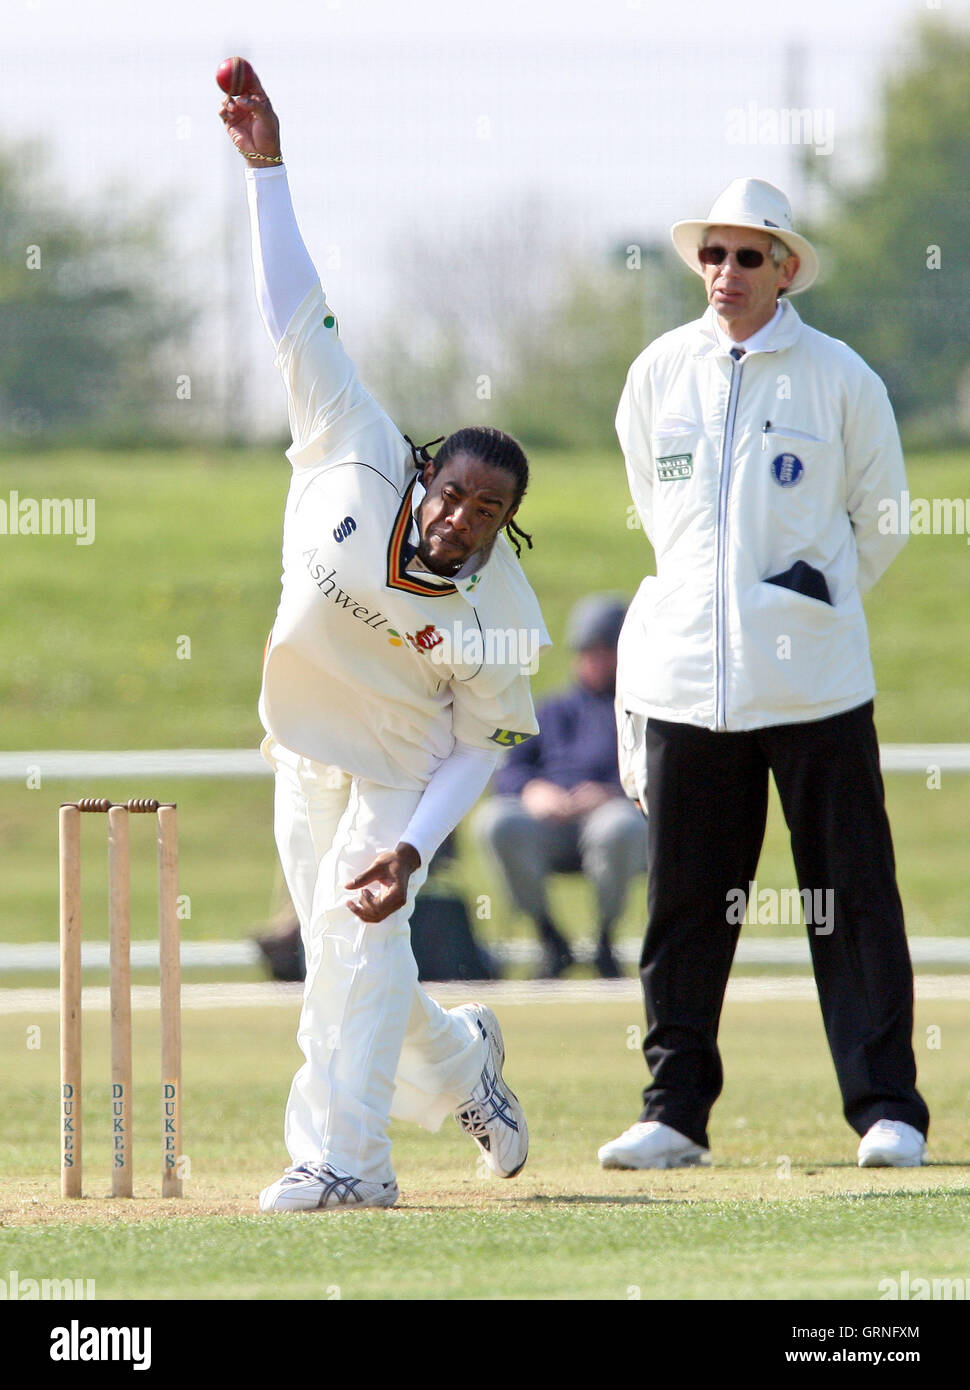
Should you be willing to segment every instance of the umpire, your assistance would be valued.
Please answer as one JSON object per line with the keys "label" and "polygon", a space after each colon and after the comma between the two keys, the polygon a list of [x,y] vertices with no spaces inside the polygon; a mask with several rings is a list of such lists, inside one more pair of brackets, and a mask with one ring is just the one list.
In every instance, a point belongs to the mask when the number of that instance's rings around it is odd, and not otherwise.
{"label": "umpire", "polygon": [[632,495],[656,556],[657,574],[644,579],[623,628],[618,679],[622,708],[645,727],[649,836],[649,917],[641,964],[648,1028],[643,1051],[653,1078],[639,1122],[598,1151],[604,1168],[662,1168],[706,1161],[708,1116],[724,1081],[716,1034],[742,916],[736,909],[756,875],[766,822],[769,769],[779,790],[804,903],[815,978],[846,1119],[860,1136],[859,1166],[917,1166],[923,1161],[929,1114],[918,1091],[912,1041],[913,985],[873,722],[874,681],[861,595],[885,572],[905,540],[880,528],[880,502],[899,498],[907,483],[894,415],[882,382],[848,346],[805,325],[787,297],[811,285],[819,268],[812,244],[792,230],[790,205],[782,191],[758,179],[736,179],[716,201],[707,219],[677,222],[671,232],[678,254],[704,280],[709,307],[702,318],[657,338],[630,368],[616,419]]}

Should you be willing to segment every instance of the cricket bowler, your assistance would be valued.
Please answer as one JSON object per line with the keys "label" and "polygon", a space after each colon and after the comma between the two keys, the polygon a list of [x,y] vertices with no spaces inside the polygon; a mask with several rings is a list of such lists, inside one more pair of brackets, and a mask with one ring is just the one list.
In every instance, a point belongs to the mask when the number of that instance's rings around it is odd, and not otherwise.
{"label": "cricket bowler", "polygon": [[407,441],[363,386],[339,339],[337,325],[294,219],[275,111],[253,73],[243,92],[225,97],[219,114],[244,160],[257,298],[287,393],[293,474],[284,516],[282,593],[265,658],[259,712],[266,733],[262,751],[275,770],[275,834],[287,884],[301,924],[307,971],[298,1039],[306,1060],[293,1081],[284,1119],[291,1166],[259,1195],[265,1212],[392,1206],[399,1196],[387,1127],[392,1116],[435,1130],[453,1113],[495,1175],[512,1178],[526,1162],[529,1135],[521,1105],[503,1080],[504,1044],[493,1012],[476,1003],[445,1011],[419,987],[408,922],[432,854],[478,799],[504,750],[538,733],[528,676],[549,640],[539,607],[517,559],[521,541],[532,541],[513,521],[528,482],[527,459],[514,439],[492,428],[472,427],[448,436],[435,456]]}

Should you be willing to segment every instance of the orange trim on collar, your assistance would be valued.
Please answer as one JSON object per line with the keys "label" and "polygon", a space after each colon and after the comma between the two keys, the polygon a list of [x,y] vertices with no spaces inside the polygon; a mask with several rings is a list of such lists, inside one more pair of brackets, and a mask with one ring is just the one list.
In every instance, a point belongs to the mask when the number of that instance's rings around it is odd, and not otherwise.
{"label": "orange trim on collar", "polygon": [[404,548],[412,515],[411,500],[417,477],[408,486],[391,532],[388,550],[387,581],[388,586],[418,595],[430,597],[451,595],[458,592],[457,588],[451,581],[441,584],[426,582],[406,572],[404,556]]}

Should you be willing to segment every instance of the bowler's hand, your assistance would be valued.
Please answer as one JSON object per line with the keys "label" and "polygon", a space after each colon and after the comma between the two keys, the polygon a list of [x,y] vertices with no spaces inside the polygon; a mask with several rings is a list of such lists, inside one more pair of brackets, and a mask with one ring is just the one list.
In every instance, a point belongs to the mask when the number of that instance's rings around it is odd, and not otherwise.
{"label": "bowler's hand", "polygon": [[[249,95],[225,97],[218,111],[234,144],[242,155],[280,156],[279,121],[262,86],[254,75],[254,84]],[[266,167],[264,161],[252,159],[253,167]]]}
{"label": "bowler's hand", "polygon": [[[382,852],[364,872],[344,885],[348,891],[363,890],[357,900],[348,901],[347,907],[364,922],[375,923],[382,921],[403,906],[407,900],[409,879],[422,862],[416,848],[402,841],[395,850]],[[367,889],[366,884],[380,884],[376,890]]]}

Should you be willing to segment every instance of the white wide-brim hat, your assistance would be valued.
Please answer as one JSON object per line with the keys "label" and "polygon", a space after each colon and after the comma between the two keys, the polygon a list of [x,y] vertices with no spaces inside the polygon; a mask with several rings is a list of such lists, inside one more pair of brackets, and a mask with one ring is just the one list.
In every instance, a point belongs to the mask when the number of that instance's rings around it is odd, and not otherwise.
{"label": "white wide-brim hat", "polygon": [[677,252],[689,267],[702,276],[705,270],[697,258],[704,234],[711,227],[751,228],[775,236],[800,258],[800,266],[792,283],[787,290],[788,295],[808,289],[816,278],[819,270],[818,256],[812,244],[803,236],[793,231],[790,202],[781,190],[765,181],[752,178],[740,178],[734,180],[716,199],[706,220],[681,220],[671,227],[671,236]]}

